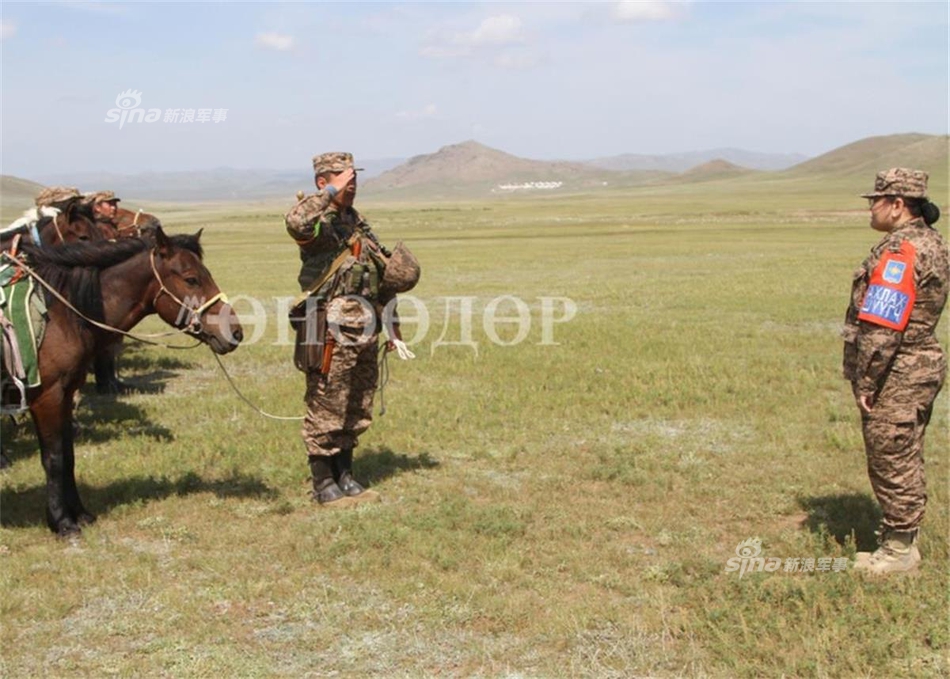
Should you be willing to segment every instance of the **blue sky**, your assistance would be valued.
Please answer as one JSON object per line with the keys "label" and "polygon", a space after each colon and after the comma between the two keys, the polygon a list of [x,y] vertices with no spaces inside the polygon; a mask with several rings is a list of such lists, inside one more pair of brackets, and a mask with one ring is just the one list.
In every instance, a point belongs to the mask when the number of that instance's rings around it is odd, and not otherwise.
{"label": "blue sky", "polygon": [[[582,159],[628,153],[672,153],[724,147],[815,155],[866,136],[904,132],[948,133],[948,3],[486,3],[216,4],[206,3],[2,3],[2,172],[22,176],[78,171],[133,172],[221,167],[307,169],[312,153],[343,148],[363,158],[410,157],[470,138],[525,158]],[[120,92],[139,92],[142,109],[228,109],[221,123],[105,122]]]}

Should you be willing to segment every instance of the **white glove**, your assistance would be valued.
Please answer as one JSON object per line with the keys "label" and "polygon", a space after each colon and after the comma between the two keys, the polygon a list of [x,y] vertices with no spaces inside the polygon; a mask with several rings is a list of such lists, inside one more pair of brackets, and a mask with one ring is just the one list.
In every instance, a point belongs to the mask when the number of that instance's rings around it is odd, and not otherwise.
{"label": "white glove", "polygon": [[398,355],[401,360],[407,360],[414,359],[415,355],[408,347],[405,342],[399,339],[393,339],[392,341]]}

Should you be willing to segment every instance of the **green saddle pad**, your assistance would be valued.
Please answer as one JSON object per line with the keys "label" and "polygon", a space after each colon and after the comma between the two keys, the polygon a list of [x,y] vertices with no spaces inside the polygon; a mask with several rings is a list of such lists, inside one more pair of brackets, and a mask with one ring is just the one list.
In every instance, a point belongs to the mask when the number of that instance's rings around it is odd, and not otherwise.
{"label": "green saddle pad", "polygon": [[[38,354],[44,332],[47,311],[43,295],[34,286],[32,277],[26,277],[10,285],[9,280],[0,289],[0,309],[13,326],[27,379],[24,381],[27,387],[35,387],[40,385]],[[5,270],[0,272],[0,281],[5,277]]]}

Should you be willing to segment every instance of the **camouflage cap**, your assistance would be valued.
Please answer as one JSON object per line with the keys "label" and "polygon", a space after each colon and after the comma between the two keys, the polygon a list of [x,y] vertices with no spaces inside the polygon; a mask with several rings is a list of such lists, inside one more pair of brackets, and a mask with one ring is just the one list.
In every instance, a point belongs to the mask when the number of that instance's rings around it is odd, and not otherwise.
{"label": "camouflage cap", "polygon": [[83,200],[84,203],[90,205],[94,205],[101,202],[117,202],[121,200],[115,196],[114,192],[110,191],[99,191],[84,195]]}
{"label": "camouflage cap", "polygon": [[417,259],[403,243],[399,242],[395,247],[385,269],[380,286],[380,291],[387,294],[407,292],[415,287],[420,277],[421,268]]}
{"label": "camouflage cap", "polygon": [[928,173],[922,171],[904,168],[893,168],[877,173],[873,192],[860,195],[865,198],[872,198],[884,196],[897,196],[911,198],[927,198]]}
{"label": "camouflage cap", "polygon": [[329,152],[327,153],[319,154],[313,157],[313,165],[314,173],[318,175],[330,172],[341,172],[347,169],[352,168],[358,171],[362,171],[362,168],[354,168],[354,162],[352,154],[347,152]]}
{"label": "camouflage cap", "polygon": [[35,197],[35,205],[38,207],[50,207],[55,205],[55,204],[82,197],[82,195],[76,187],[53,186],[45,188]]}

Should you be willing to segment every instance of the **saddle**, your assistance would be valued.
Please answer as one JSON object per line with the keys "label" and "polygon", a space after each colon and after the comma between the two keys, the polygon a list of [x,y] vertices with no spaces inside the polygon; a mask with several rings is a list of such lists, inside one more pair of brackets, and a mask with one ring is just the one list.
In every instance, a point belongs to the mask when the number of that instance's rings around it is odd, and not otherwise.
{"label": "saddle", "polygon": [[17,414],[27,409],[27,390],[40,385],[38,354],[45,329],[46,309],[44,297],[35,287],[32,277],[17,277],[18,266],[4,260],[0,265],[0,414]]}
{"label": "saddle", "polygon": [[7,226],[0,229],[0,241],[5,242],[18,235],[27,238],[29,242],[42,246],[38,225],[41,220],[46,217],[54,218],[60,214],[60,210],[50,207],[41,207],[39,208],[32,208],[24,212],[22,216]]}

